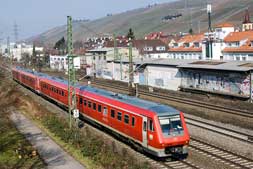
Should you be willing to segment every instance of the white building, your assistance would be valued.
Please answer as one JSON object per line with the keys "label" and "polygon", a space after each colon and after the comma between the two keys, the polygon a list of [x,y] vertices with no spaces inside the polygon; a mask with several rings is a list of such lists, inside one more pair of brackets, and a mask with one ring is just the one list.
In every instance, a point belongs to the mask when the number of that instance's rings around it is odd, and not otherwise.
{"label": "white building", "polygon": [[201,59],[203,58],[202,51],[202,42],[204,39],[204,34],[199,34],[195,35],[188,35],[184,36],[180,39],[174,43],[173,47],[171,47],[168,51],[167,58],[172,59]]}
{"label": "white building", "polygon": [[[60,70],[58,71],[63,70],[67,70],[68,68],[68,62],[67,55],[62,56],[56,55],[50,55],[50,67],[51,69]],[[80,69],[80,57],[76,57],[75,59],[74,57],[74,66],[76,69]]]}
{"label": "white building", "polygon": [[[33,51],[33,45],[28,45],[24,43],[18,44],[14,43],[10,43],[10,54],[14,57],[12,58],[18,61],[20,61],[22,57],[22,54],[26,53],[27,54],[30,56],[32,55]],[[6,56],[7,56],[8,53],[7,49],[7,45],[6,44],[2,44],[1,46],[0,53]],[[38,55],[42,56],[43,51],[43,47],[35,47],[35,51],[41,54]]]}

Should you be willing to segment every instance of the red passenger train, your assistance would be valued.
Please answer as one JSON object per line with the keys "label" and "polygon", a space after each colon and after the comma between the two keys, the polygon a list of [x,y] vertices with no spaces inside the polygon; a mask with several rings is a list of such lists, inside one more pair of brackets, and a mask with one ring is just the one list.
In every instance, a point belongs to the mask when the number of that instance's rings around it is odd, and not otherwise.
{"label": "red passenger train", "polygon": [[[139,146],[147,152],[158,157],[165,157],[177,154],[178,155],[187,155],[188,153],[187,149],[190,139],[188,130],[184,118],[183,113],[169,106],[164,105],[124,95],[117,94],[88,86],[80,86],[75,87],[77,100],[77,107],[84,118],[92,122],[105,127],[113,132],[118,134],[132,143]],[[65,106],[68,106],[68,82],[64,80],[52,77],[45,74],[38,73],[17,67],[12,69],[13,75],[13,79],[38,93],[47,97]]]}

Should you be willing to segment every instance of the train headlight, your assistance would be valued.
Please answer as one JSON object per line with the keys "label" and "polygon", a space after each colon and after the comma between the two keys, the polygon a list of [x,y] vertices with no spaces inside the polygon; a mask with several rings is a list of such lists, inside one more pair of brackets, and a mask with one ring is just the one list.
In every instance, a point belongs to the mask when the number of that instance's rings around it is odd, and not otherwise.
{"label": "train headlight", "polygon": [[151,133],[149,136],[150,141],[151,140],[153,140],[153,135]]}

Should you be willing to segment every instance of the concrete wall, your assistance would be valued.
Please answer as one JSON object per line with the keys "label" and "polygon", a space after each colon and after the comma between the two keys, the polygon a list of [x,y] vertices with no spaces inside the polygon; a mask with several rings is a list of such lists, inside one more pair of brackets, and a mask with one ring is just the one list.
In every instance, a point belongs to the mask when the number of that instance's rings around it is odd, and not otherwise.
{"label": "concrete wall", "polygon": [[183,73],[182,80],[182,87],[209,91],[212,92],[219,92],[231,94],[236,94],[238,95],[250,97],[250,74],[230,73],[226,73],[218,72],[220,73],[210,72],[203,72],[195,70],[194,71],[188,70],[183,70],[182,73]]}
{"label": "concrete wall", "polygon": [[[181,74],[178,69],[179,68],[167,67],[149,66],[148,65],[144,71],[145,77],[145,84],[150,86],[162,88],[170,90],[174,90],[176,91],[180,85],[181,81]],[[141,79],[140,81],[142,81]]]}

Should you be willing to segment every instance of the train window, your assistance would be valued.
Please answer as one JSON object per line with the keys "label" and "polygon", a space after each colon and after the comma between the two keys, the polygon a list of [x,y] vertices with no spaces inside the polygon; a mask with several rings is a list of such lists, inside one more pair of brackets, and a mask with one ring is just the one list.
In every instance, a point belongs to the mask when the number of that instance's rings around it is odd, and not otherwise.
{"label": "train window", "polygon": [[56,93],[59,94],[59,90],[57,89],[56,88]]}
{"label": "train window", "polygon": [[117,119],[121,121],[122,119],[122,113],[120,112],[118,112],[117,117]]}
{"label": "train window", "polygon": [[135,126],[135,117],[132,117],[132,126]]}
{"label": "train window", "polygon": [[83,101],[84,106],[88,105],[87,104],[86,100],[83,100]]}
{"label": "train window", "polygon": [[128,115],[124,115],[124,122],[127,124],[129,124],[129,116]]}
{"label": "train window", "polygon": [[106,116],[108,112],[107,113],[107,109],[108,108],[104,107],[103,114],[104,115]]}
{"label": "train window", "polygon": [[93,109],[96,110],[96,103],[93,103]]}
{"label": "train window", "polygon": [[149,120],[149,131],[154,131],[154,127],[153,122],[152,120]]}
{"label": "train window", "polygon": [[102,112],[102,106],[100,105],[98,105],[98,112]]}
{"label": "train window", "polygon": [[143,131],[147,131],[147,123],[148,122],[144,121],[143,126]]}
{"label": "train window", "polygon": [[111,109],[111,117],[114,118],[115,118],[115,110]]}
{"label": "train window", "polygon": [[64,96],[65,95],[63,90],[62,92],[62,96]]}
{"label": "train window", "polygon": [[83,99],[81,97],[79,100],[79,104],[83,104]]}
{"label": "train window", "polygon": [[91,102],[88,101],[88,107],[91,108]]}

